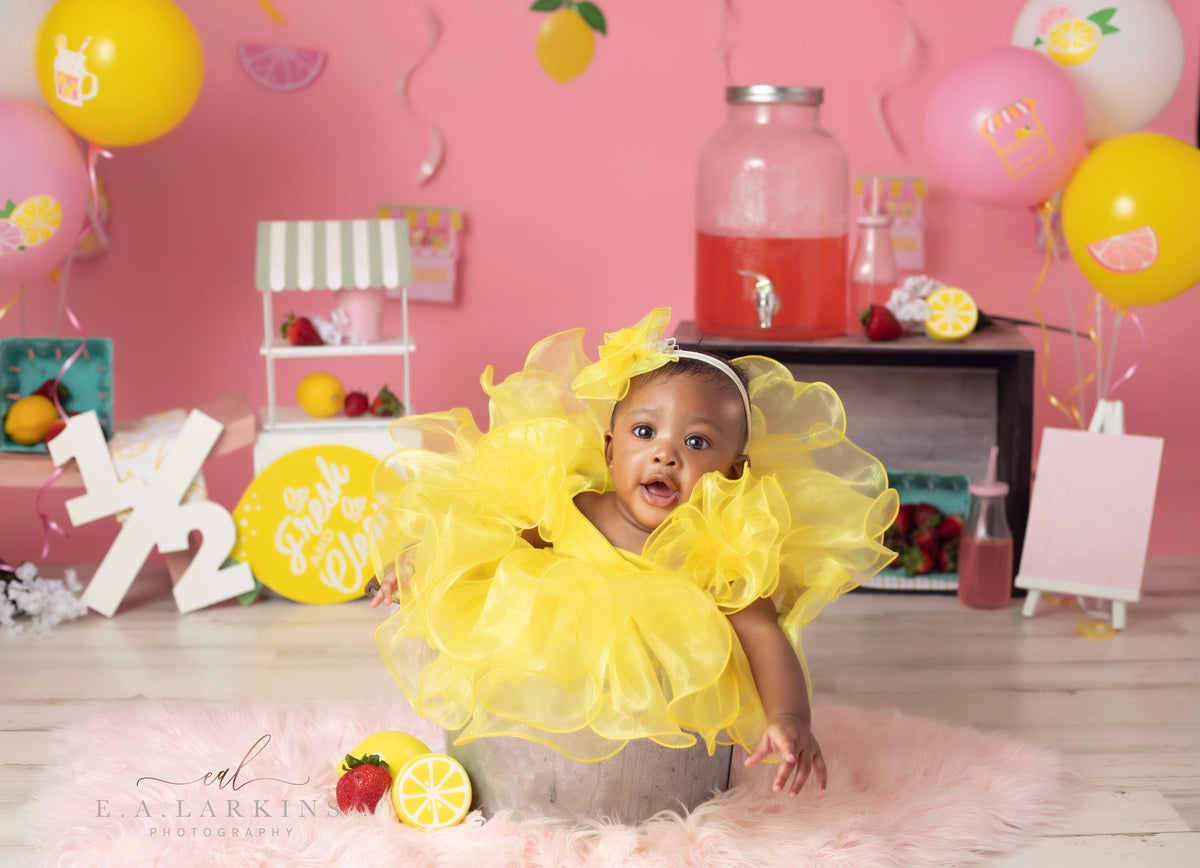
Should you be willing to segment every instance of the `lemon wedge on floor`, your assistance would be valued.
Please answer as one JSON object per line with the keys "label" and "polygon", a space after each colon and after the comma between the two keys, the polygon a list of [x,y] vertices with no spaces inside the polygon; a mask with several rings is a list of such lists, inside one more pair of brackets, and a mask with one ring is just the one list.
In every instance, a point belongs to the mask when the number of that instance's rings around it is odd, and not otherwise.
{"label": "lemon wedge on floor", "polygon": [[977,325],[979,317],[979,310],[975,301],[966,291],[956,287],[942,287],[935,290],[927,297],[926,301],[930,309],[930,316],[925,322],[926,333],[932,338],[939,340],[959,340],[972,333]]}
{"label": "lemon wedge on floor", "polygon": [[428,830],[445,828],[460,823],[470,810],[472,791],[470,780],[463,766],[450,756],[436,753],[428,753],[411,758],[395,776],[391,790],[391,800],[399,818],[407,825]]}

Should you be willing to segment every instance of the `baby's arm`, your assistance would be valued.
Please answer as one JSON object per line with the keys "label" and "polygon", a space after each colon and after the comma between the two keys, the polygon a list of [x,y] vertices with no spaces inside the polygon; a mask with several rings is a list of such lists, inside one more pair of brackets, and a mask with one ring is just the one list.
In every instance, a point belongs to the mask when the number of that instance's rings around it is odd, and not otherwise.
{"label": "baby's arm", "polygon": [[773,604],[769,599],[759,599],[741,611],[730,615],[730,621],[746,655],[766,714],[767,726],[754,750],[746,760],[746,765],[756,765],[771,753],[781,753],[780,767],[773,783],[774,792],[782,791],[794,774],[788,793],[794,799],[812,774],[818,788],[818,794],[823,794],[827,784],[827,771],[821,750],[811,730],[811,712],[804,673],[796,654],[778,622]]}

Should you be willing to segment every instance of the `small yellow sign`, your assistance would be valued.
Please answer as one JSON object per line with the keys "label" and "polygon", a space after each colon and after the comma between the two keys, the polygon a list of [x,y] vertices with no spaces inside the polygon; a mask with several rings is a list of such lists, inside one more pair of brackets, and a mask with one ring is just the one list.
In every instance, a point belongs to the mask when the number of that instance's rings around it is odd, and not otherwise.
{"label": "small yellow sign", "polygon": [[335,603],[360,598],[373,573],[369,560],[372,478],[379,459],[363,450],[337,445],[323,445],[296,450],[274,461],[252,481],[233,512],[238,534],[233,557],[249,565],[257,578],[270,589],[293,601],[314,604]]}

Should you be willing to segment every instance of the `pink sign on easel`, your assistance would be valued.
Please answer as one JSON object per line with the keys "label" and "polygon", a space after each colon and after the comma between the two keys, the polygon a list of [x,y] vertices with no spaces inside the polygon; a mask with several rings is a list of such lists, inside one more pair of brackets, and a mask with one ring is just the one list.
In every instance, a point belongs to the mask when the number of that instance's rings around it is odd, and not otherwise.
{"label": "pink sign on easel", "polygon": [[1164,440],[1162,438],[1066,429],[1045,428],[1043,436],[1022,556],[1015,586],[1029,590],[1023,614],[1032,616],[1042,591],[1113,601],[1113,628],[1124,628],[1124,604],[1139,601]]}

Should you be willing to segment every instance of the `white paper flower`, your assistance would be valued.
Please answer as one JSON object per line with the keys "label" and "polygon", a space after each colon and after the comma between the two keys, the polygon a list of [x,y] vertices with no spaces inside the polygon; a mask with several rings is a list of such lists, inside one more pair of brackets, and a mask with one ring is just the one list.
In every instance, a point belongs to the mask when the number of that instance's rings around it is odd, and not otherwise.
{"label": "white paper flower", "polygon": [[908,333],[924,333],[924,322],[930,317],[930,308],[925,300],[932,291],[945,285],[942,281],[924,275],[914,275],[906,278],[902,284],[893,290],[886,306]]}

